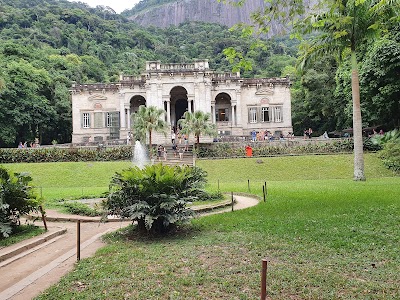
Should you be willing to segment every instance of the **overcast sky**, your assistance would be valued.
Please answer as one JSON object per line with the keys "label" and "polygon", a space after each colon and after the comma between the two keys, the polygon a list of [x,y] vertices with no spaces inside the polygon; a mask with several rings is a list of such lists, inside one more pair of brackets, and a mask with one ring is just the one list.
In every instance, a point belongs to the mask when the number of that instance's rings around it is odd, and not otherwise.
{"label": "overcast sky", "polygon": [[96,7],[97,5],[101,5],[108,6],[115,10],[117,13],[121,13],[121,12],[126,9],[130,9],[140,0],[70,0],[70,1],[87,3],[88,5],[92,7]]}

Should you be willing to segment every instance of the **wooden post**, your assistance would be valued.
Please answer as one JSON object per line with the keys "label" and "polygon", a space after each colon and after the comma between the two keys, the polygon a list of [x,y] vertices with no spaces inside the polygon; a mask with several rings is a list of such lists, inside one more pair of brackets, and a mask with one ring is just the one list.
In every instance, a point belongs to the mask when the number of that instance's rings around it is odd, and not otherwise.
{"label": "wooden post", "polygon": [[42,220],[44,224],[45,230],[48,231],[46,220],[45,215],[45,213],[42,207],[43,206],[39,206],[39,209],[41,214]]}
{"label": "wooden post", "polygon": [[267,187],[266,182],[264,182],[265,192],[265,198],[267,198]]}
{"label": "wooden post", "polygon": [[77,261],[80,261],[80,220],[77,220]]}
{"label": "wooden post", "polygon": [[265,259],[262,259],[262,264],[261,281],[261,300],[265,300],[267,295],[266,291],[266,287],[267,269],[267,265],[269,261],[266,257]]}
{"label": "wooden post", "polygon": [[231,192],[231,199],[232,213],[234,210],[234,201],[233,192]]}
{"label": "wooden post", "polygon": [[263,201],[266,202],[265,188],[264,184],[262,190],[263,188]]}
{"label": "wooden post", "polygon": [[248,192],[250,192],[250,180],[248,178]]}

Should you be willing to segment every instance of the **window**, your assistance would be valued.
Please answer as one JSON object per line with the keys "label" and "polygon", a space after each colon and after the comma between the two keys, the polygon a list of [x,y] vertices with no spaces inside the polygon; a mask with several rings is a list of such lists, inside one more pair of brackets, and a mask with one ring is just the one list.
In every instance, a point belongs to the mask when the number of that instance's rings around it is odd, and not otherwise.
{"label": "window", "polygon": [[82,116],[82,127],[85,128],[90,128],[90,114],[88,113],[83,113]]}
{"label": "window", "polygon": [[229,110],[227,109],[218,109],[216,115],[216,121],[229,121]]}
{"label": "window", "polygon": [[274,108],[274,118],[275,122],[281,122],[283,121],[282,114],[282,108],[281,106],[277,106],[275,107]]}
{"label": "window", "polygon": [[257,107],[250,107],[249,110],[249,123],[257,123]]}
{"label": "window", "polygon": [[261,111],[262,113],[262,122],[270,122],[270,111],[269,107],[262,107]]}

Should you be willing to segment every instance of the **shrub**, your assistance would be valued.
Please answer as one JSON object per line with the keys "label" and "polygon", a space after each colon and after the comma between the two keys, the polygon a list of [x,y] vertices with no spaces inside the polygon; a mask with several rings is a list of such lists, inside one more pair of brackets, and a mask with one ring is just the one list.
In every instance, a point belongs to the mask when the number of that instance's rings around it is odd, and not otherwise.
{"label": "shrub", "polygon": [[66,209],[68,213],[77,215],[94,217],[95,216],[101,216],[102,212],[83,203],[77,202],[67,202],[62,205],[66,208]]}
{"label": "shrub", "polygon": [[[342,139],[327,142],[325,141],[321,141],[310,143],[302,143],[297,140],[285,140],[283,141],[270,143],[266,142],[261,142],[251,143],[251,147],[253,148],[253,156],[263,156],[286,155],[318,154],[323,154],[348,153],[353,151],[354,144],[352,139]],[[197,154],[199,158],[220,158],[243,157],[245,156],[245,146],[248,144],[240,143],[215,143],[200,148]],[[372,143],[369,139],[364,139],[364,150],[371,151],[376,151],[380,149],[380,147]]]}
{"label": "shrub", "polygon": [[130,168],[114,175],[110,187],[110,191],[106,205],[110,214],[114,214],[129,218],[133,221],[137,221],[137,229],[142,232],[158,233],[165,233],[170,231],[181,223],[189,220],[193,215],[193,211],[185,206],[187,202],[191,202],[198,199],[196,194],[200,192],[204,186],[206,173],[200,169],[186,166],[177,166],[173,167],[160,164],[156,164],[147,166],[142,170],[137,167]]}
{"label": "shrub", "polygon": [[20,225],[20,216],[37,210],[39,204],[36,199],[36,197],[30,184],[32,178],[26,174],[21,173],[10,173],[4,168],[0,166],[0,232],[3,237],[8,237],[16,226]]}
{"label": "shrub", "polygon": [[86,161],[102,161],[125,160],[130,160],[132,157],[132,147],[126,146],[118,146],[120,147],[106,148],[39,148],[17,149],[0,149],[0,163],[14,163],[27,162],[27,163],[34,162],[63,162]]}
{"label": "shrub", "polygon": [[379,155],[383,160],[384,165],[388,168],[393,170],[394,172],[399,173],[400,173],[400,142],[387,142],[384,146],[383,150],[379,151]]}

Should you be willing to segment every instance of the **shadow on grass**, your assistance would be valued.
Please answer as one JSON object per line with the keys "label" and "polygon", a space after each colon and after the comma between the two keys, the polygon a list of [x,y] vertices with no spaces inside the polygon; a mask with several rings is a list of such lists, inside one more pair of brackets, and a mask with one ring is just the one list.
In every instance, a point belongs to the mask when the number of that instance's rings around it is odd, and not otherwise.
{"label": "shadow on grass", "polygon": [[160,234],[160,233],[147,232],[143,232],[138,230],[136,225],[131,225],[126,227],[105,235],[103,239],[108,242],[126,242],[133,241],[145,243],[149,243],[171,241],[188,239],[192,238],[201,232],[202,226],[198,224],[182,224],[175,227],[167,233]]}

